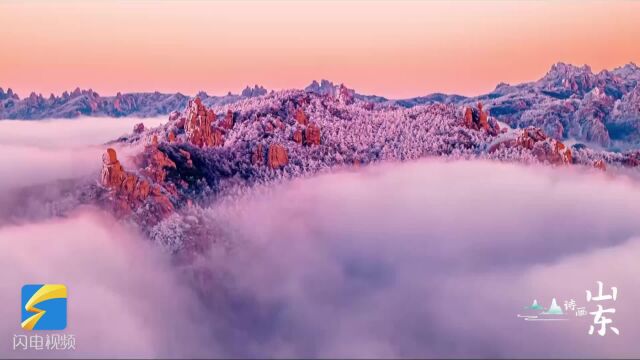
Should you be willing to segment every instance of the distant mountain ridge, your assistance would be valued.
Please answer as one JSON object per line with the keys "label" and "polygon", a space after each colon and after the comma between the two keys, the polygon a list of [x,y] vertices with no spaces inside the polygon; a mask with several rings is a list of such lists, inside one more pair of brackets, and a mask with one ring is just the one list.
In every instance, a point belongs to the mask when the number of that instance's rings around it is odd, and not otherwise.
{"label": "distant mountain ridge", "polygon": [[[22,99],[9,88],[6,92],[0,87],[0,119],[14,119],[33,120],[49,118],[73,118],[83,116],[95,116],[118,117],[128,116],[149,117],[164,115],[184,108],[191,97],[180,93],[169,94],[157,92],[139,93],[118,93],[114,96],[102,96],[91,89],[85,90],[77,88],[71,92],[66,91],[60,96],[51,95],[47,98],[33,92],[27,97]],[[267,90],[263,87],[256,85],[252,88],[248,86],[239,94],[229,93],[223,96],[212,96],[202,91],[196,95],[208,106],[229,104],[240,100],[267,94]]]}
{"label": "distant mountain ridge", "polygon": [[[540,80],[513,85],[501,83],[490,93],[472,97],[450,94],[435,93],[424,96],[402,99],[388,99],[381,96],[360,94],[342,84],[337,85],[327,80],[315,81],[305,88],[306,92],[337,97],[350,97],[367,102],[372,106],[394,106],[407,108],[438,103],[469,106],[481,102],[492,117],[506,123],[514,128],[538,127],[551,137],[560,140],[569,139],[611,149],[623,149],[639,146],[640,140],[640,68],[632,63],[613,69],[593,73],[589,65],[577,66],[560,62],[553,65]],[[21,99],[9,89],[6,93],[0,88],[0,119],[14,119],[71,118],[81,116],[133,116],[146,117],[162,115],[183,109],[190,98],[184,94],[140,93],[120,94],[103,97],[91,90],[77,89],[70,93],[66,92],[58,97],[52,95],[48,98],[32,93],[29,97]],[[229,94],[222,96],[211,96],[203,92],[196,94],[206,106],[226,105],[241,100],[266,95],[269,91],[258,85],[246,88],[239,94]]]}

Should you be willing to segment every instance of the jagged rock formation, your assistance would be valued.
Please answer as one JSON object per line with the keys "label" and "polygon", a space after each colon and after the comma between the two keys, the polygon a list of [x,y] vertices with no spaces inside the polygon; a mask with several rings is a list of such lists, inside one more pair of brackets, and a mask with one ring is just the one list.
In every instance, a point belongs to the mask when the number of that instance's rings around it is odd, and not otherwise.
{"label": "jagged rock formation", "polygon": [[102,158],[103,164],[101,175],[101,181],[102,185],[108,188],[118,188],[121,184],[125,177],[124,170],[121,165],[117,158],[115,150],[109,147],[104,154]]}
{"label": "jagged rock formation", "polygon": [[0,101],[3,100],[19,100],[19,98],[17,94],[14,94],[13,90],[10,88],[9,87],[6,93],[5,93],[3,89],[0,86]]}
{"label": "jagged rock formation", "polygon": [[303,129],[300,127],[296,127],[295,131],[294,131],[292,139],[295,142],[298,144],[302,144],[303,140]]}
{"label": "jagged rock formation", "polygon": [[[156,135],[153,135],[151,144],[145,147],[145,149],[136,160],[139,167],[142,168],[142,173],[157,183],[163,183],[166,176],[166,168],[176,168],[176,164],[172,161],[162,152],[158,148],[158,140]],[[189,159],[189,153],[187,152],[185,156]]]}
{"label": "jagged rock formation", "polygon": [[234,124],[234,116],[232,111],[230,110],[228,110],[223,120],[221,121],[220,126],[225,129],[232,129]]}
{"label": "jagged rock formation", "polygon": [[259,143],[261,144],[257,144],[257,145],[253,152],[252,157],[252,164],[256,166],[261,166],[265,164],[265,157],[263,144]]}
{"label": "jagged rock formation", "polygon": [[174,209],[173,205],[163,190],[157,183],[164,179],[162,166],[175,165],[158,152],[154,145],[150,145],[149,151],[155,152],[149,165],[145,168],[152,176],[152,181],[146,179],[133,173],[125,171],[117,158],[116,151],[112,148],[108,148],[103,155],[103,167],[101,173],[101,185],[108,190],[108,198],[111,208],[115,215],[120,217],[133,216],[136,211],[144,207],[144,213],[138,216],[140,224],[153,225],[171,213]]}
{"label": "jagged rock formation", "polygon": [[625,94],[618,100],[614,101],[612,113],[608,116],[612,121],[608,121],[606,128],[611,137],[618,139],[622,142],[630,144],[640,144],[640,80],[631,91]]}
{"label": "jagged rock formation", "polygon": [[502,147],[511,148],[515,147],[528,150],[541,162],[545,162],[555,165],[567,165],[573,163],[572,151],[561,142],[548,137],[540,128],[530,127],[520,131],[517,137],[505,141],[499,142],[491,146],[488,151],[493,152]]}
{"label": "jagged rock formation", "polygon": [[140,134],[144,132],[145,128],[143,123],[137,123],[134,127],[133,132],[137,134]]}
{"label": "jagged rock formation", "polygon": [[316,123],[310,123],[306,128],[304,134],[305,144],[308,145],[320,145],[321,139],[321,131],[319,127]]}
{"label": "jagged rock formation", "polygon": [[268,166],[273,169],[280,168],[288,164],[288,156],[287,151],[282,145],[278,144],[270,144],[268,151]]}
{"label": "jagged rock formation", "polygon": [[305,91],[318,94],[327,96],[331,98],[339,101],[340,103],[348,105],[353,103],[356,97],[355,90],[347,88],[344,84],[335,85],[331,82],[327,80],[323,79],[320,84],[314,80],[310,85],[305,88]]}
{"label": "jagged rock formation", "polygon": [[301,108],[298,108],[296,111],[294,116],[296,121],[301,125],[308,125],[309,123],[309,118]]}
{"label": "jagged rock formation", "polygon": [[487,132],[492,135],[497,135],[500,130],[499,125],[494,121],[489,122],[489,116],[488,112],[484,111],[483,108],[482,103],[478,102],[477,107],[478,108],[468,107],[465,108],[464,119],[464,123],[466,127],[471,129],[478,130],[483,130]]}
{"label": "jagged rock formation", "polygon": [[492,116],[514,127],[524,128],[530,126],[539,127],[555,139],[560,140],[569,138],[606,147],[630,148],[640,144],[640,129],[638,113],[636,109],[640,108],[640,99],[637,95],[637,86],[640,81],[640,68],[632,63],[611,71],[603,70],[595,75],[588,66],[578,67],[562,63],[558,63],[539,81],[512,86],[505,84],[499,85],[492,93],[462,101],[464,102],[483,101]]}
{"label": "jagged rock formation", "polygon": [[256,97],[260,96],[265,95],[267,94],[267,90],[263,87],[262,86],[254,85],[254,87],[252,88],[248,86],[241,92],[241,96],[249,98],[252,97]]}
{"label": "jagged rock formation", "polygon": [[219,132],[214,133],[212,126],[216,118],[216,114],[212,110],[208,110],[202,103],[200,98],[196,97],[195,99],[189,101],[186,120],[184,124],[184,128],[187,139],[189,142],[199,147],[206,147],[216,145],[221,145],[222,140]]}

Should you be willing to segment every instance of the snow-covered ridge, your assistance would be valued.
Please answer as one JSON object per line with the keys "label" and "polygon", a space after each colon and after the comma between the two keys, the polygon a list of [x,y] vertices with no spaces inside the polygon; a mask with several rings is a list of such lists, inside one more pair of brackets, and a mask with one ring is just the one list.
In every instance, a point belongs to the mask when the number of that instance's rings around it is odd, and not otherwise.
{"label": "snow-covered ridge", "polygon": [[[500,83],[491,93],[473,97],[438,93],[406,99],[388,99],[380,96],[360,94],[342,84],[336,84],[328,80],[314,81],[303,90],[309,93],[328,96],[347,102],[356,99],[378,105],[409,108],[421,105],[435,104],[474,105],[479,102],[483,103],[491,116],[514,128],[539,127],[556,140],[570,139],[588,144],[593,144],[612,150],[623,150],[637,148],[640,144],[640,68],[632,63],[610,70],[603,70],[595,74],[588,65],[578,66],[557,62],[540,80],[514,85]],[[33,93],[22,100],[10,89],[6,92],[0,88],[0,119],[33,119],[87,116],[131,116],[146,117],[160,115],[182,110],[187,104],[189,97],[182,94],[136,93],[102,97],[92,90],[77,90],[57,96],[52,95],[48,98]],[[227,105],[257,97],[268,96],[269,92],[263,87],[256,85],[245,89],[239,94],[229,94],[222,96],[212,96],[202,91],[197,95],[205,106]]]}
{"label": "snow-covered ridge", "polygon": [[207,107],[200,98],[191,99],[184,111],[171,113],[168,123],[152,129],[138,128],[131,134],[117,140],[118,146],[143,145],[144,149],[128,167],[122,167],[116,154],[111,149],[105,153],[101,185],[95,188],[95,199],[118,215],[131,219],[149,230],[172,214],[194,204],[227,197],[258,185],[309,176],[337,169],[357,168],[377,163],[409,161],[427,157],[438,157],[452,160],[463,159],[483,159],[527,163],[542,163],[561,166],[583,166],[602,169],[621,169],[636,164],[637,154],[617,154],[593,150],[580,146],[570,147],[548,136],[539,128],[513,129],[491,117],[480,104],[465,106],[446,104],[419,105],[408,108],[392,103],[375,103],[348,96],[342,91],[319,93],[315,91],[284,90],[223,105]]}

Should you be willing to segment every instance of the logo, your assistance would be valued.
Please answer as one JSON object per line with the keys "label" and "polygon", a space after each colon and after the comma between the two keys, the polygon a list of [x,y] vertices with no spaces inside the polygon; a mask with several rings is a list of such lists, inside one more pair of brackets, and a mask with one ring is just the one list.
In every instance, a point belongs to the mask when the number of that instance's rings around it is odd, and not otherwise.
{"label": "logo", "polygon": [[597,302],[595,311],[588,312],[587,306],[579,306],[578,302],[573,298],[564,301],[564,311],[558,304],[555,297],[552,298],[550,306],[546,308],[541,305],[534,299],[532,305],[524,307],[524,314],[517,314],[517,318],[522,318],[526,321],[563,321],[570,320],[574,313],[576,318],[584,317],[588,315],[593,315],[593,322],[590,326],[588,334],[593,335],[597,328],[597,334],[604,337],[607,333],[607,330],[616,335],[620,335],[620,331],[617,327],[612,326],[613,320],[612,315],[616,313],[616,309],[610,305],[618,299],[618,288],[614,286],[610,287],[611,293],[605,294],[603,281],[597,281],[598,287],[597,295],[594,296],[591,290],[586,290],[586,302]]}
{"label": "logo", "polygon": [[26,330],[62,330],[66,328],[67,322],[67,290],[66,286],[58,284],[30,284],[22,286],[21,297],[21,327]]}

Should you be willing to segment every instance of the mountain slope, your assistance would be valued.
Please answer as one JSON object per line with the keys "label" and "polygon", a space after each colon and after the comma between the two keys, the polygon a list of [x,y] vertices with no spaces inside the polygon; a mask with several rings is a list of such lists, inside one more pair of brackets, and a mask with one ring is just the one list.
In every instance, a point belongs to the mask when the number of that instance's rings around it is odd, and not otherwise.
{"label": "mountain slope", "polygon": [[[348,95],[353,93],[328,92],[323,94],[298,90],[288,90],[209,108],[198,98],[191,100],[184,111],[173,113],[165,125],[121,138],[108,146],[144,144],[144,150],[133,159],[133,167],[123,168],[114,150],[108,150],[105,154],[100,185],[94,188],[96,201],[114,213],[138,223],[150,234],[160,234],[164,232],[154,230],[194,204],[202,203],[240,193],[256,185],[307,176],[336,169],[347,169],[388,161],[407,161],[427,157],[441,157],[451,159],[485,159],[531,163],[544,163],[562,166],[575,164],[601,168],[623,166],[623,155],[599,152],[582,148],[570,148],[535,128],[516,130],[501,126],[482,109],[445,104],[424,105],[407,108],[392,104],[374,104]],[[199,236],[187,236],[184,241],[195,241]],[[199,247],[203,244],[190,244],[186,248]]]}

